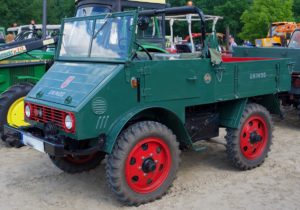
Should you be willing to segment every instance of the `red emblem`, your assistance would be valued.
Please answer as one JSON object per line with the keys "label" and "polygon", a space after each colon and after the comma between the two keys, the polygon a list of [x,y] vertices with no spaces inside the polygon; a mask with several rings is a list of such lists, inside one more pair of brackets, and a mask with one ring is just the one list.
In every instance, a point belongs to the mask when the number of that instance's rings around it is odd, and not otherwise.
{"label": "red emblem", "polygon": [[69,85],[75,78],[75,76],[70,76],[61,84],[60,88],[64,89],[65,88],[68,86],[69,86]]}

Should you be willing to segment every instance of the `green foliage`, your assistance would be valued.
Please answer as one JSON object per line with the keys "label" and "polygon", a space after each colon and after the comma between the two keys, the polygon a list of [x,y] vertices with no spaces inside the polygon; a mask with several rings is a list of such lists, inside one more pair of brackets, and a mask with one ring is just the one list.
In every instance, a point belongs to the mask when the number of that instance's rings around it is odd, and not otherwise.
{"label": "green foliage", "polygon": [[241,17],[241,20],[244,25],[242,31],[239,35],[241,39],[248,40],[253,40],[257,38],[266,37],[268,32],[269,25],[273,22],[290,21],[294,21],[293,12],[293,0],[254,0],[250,8],[245,11]]}
{"label": "green foliage", "polygon": [[[238,33],[240,38],[253,40],[257,38],[266,37],[270,23],[277,21],[296,21],[300,22],[300,0],[193,0],[194,5],[197,6],[203,10],[205,14],[223,16],[224,20],[218,22],[217,31],[225,34],[226,25],[230,27],[231,34],[236,36]],[[15,22],[19,25],[29,24],[32,19],[36,20],[37,24],[42,22],[42,0],[0,0],[0,26],[9,27]],[[48,24],[59,24],[62,18],[73,16],[75,11],[74,4],[74,0],[48,0]],[[189,0],[167,0],[173,6],[184,6]],[[176,29],[175,33],[182,36],[187,35],[187,28],[184,24]],[[193,27],[199,31],[197,24]],[[210,29],[208,26],[208,32]]]}
{"label": "green foliage", "polygon": [[295,19],[297,23],[300,22],[300,0],[294,0],[294,4],[293,9]]}
{"label": "green foliage", "polygon": [[[35,20],[37,24],[42,23],[42,8],[43,0],[10,0],[8,1],[4,0],[0,0],[0,26],[11,27],[13,23],[17,23],[19,25],[23,25],[30,24],[30,20]],[[74,14],[74,0],[48,0],[48,24],[60,24],[62,17],[73,16]]]}
{"label": "green foliage", "polygon": [[225,26],[229,26],[231,34],[236,35],[241,31],[243,25],[242,24],[240,20],[240,18],[245,10],[249,8],[251,1],[247,0],[226,0],[224,4],[215,7],[214,10],[214,14],[221,16],[223,16],[224,20],[220,22],[218,29],[218,31],[225,32]]}

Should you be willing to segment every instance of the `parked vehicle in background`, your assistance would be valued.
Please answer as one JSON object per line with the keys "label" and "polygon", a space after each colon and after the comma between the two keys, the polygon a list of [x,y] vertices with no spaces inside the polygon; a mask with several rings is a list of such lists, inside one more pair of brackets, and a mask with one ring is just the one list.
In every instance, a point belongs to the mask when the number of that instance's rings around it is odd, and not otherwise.
{"label": "parked vehicle in background", "polygon": [[273,47],[284,46],[284,47],[288,45],[290,39],[292,34],[296,29],[300,28],[300,24],[298,24],[294,22],[275,22],[273,23],[272,23],[270,28],[268,34],[267,38],[260,39],[256,39],[255,42],[256,46],[259,47]]}
{"label": "parked vehicle in background", "polygon": [[[171,53],[193,53],[197,51],[201,51],[203,40],[202,34],[200,31],[196,32],[192,31],[193,24],[195,25],[201,21],[197,15],[173,15],[175,16],[166,17],[166,19],[170,28],[170,36],[168,36],[167,50]],[[212,21],[212,33],[206,33],[207,37],[209,37],[207,45],[212,48],[218,49],[220,53],[221,51],[219,48],[221,43],[219,41],[218,33],[216,33],[216,25],[219,20],[224,18],[219,16],[205,15],[205,21]],[[182,28],[186,22],[186,30],[188,35],[184,38],[177,35],[176,37],[174,34],[174,28],[176,23],[181,25]]]}
{"label": "parked vehicle in background", "polygon": [[[15,37],[15,41],[20,41],[28,39],[41,39],[42,37],[42,25],[40,24],[36,24],[38,25],[23,25],[21,26],[8,28],[7,31],[13,33]],[[46,36],[47,38],[52,37],[59,35],[60,25],[47,25],[46,28]]]}

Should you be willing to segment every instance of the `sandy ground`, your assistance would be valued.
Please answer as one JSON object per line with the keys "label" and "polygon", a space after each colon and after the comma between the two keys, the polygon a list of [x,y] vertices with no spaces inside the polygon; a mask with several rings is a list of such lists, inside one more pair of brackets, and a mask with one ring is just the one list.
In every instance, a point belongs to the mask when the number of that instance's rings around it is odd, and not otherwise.
{"label": "sandy ground", "polygon": [[[31,210],[62,209],[78,210],[89,209],[141,209],[145,210],[168,209],[254,209],[282,209],[293,210],[300,209],[299,201],[300,197],[300,121],[295,111],[287,111],[287,118],[284,122],[275,118],[275,124],[274,143],[269,157],[263,166],[254,170],[243,172],[235,170],[226,159],[225,149],[223,145],[213,143],[207,144],[207,151],[200,153],[191,151],[183,152],[182,161],[177,179],[167,195],[155,202],[138,207],[124,207],[117,202],[105,183],[104,164],[92,171],[76,175],[68,175],[53,166],[47,156],[25,147],[21,149],[15,149],[0,147],[0,210],[13,209]],[[224,131],[218,140],[223,141]]]}

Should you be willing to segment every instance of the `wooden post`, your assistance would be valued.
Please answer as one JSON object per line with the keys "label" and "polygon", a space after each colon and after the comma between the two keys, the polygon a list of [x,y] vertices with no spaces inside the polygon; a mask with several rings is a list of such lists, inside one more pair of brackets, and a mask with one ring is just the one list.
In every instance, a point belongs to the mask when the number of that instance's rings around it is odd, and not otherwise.
{"label": "wooden post", "polygon": [[229,26],[226,26],[226,51],[229,51],[229,47],[230,43],[229,42],[230,30]]}

